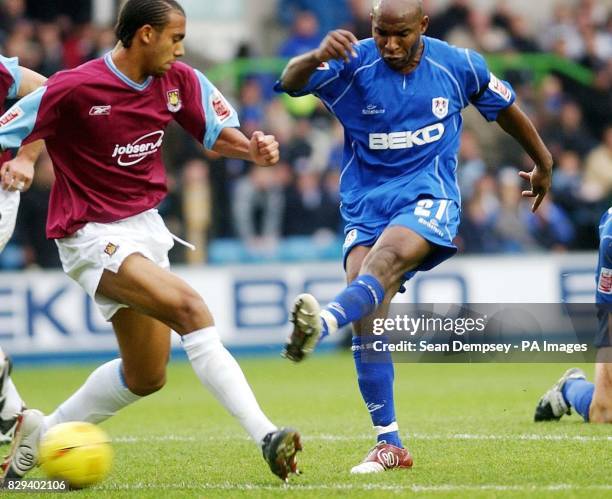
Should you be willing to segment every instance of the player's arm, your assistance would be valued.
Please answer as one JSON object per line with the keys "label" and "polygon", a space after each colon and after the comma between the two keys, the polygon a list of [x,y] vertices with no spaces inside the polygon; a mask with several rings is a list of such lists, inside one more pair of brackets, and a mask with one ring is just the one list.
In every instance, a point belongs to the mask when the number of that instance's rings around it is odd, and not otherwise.
{"label": "player's arm", "polygon": [[[44,141],[39,140],[21,147],[14,158],[0,166],[0,188],[11,191],[17,190],[24,191],[30,187],[34,176],[34,165],[38,158],[44,145]],[[16,93],[16,97],[21,98],[29,94],[45,84],[47,79],[43,76],[27,68],[20,66],[19,68],[21,79]]]}
{"label": "player's arm", "polygon": [[312,74],[320,65],[333,59],[343,60],[349,62],[351,56],[358,57],[354,47],[358,42],[357,38],[350,31],[339,29],[330,32],[316,49],[291,59],[285,68],[279,80],[283,89],[287,91],[293,91],[300,90],[306,86]]}
{"label": "player's arm", "polygon": [[236,158],[253,162],[260,166],[271,166],[276,164],[279,159],[279,145],[273,135],[266,135],[260,131],[254,132],[250,140],[239,130],[235,128],[224,128],[220,133],[212,149],[214,151],[226,157]]}
{"label": "player's arm", "polygon": [[551,154],[545,145],[532,122],[515,102],[508,107],[500,111],[496,120],[503,130],[515,138],[535,163],[535,166],[531,172],[519,172],[520,176],[531,183],[531,190],[523,191],[522,196],[535,198],[532,209],[535,213],[551,186],[553,160]]}
{"label": "player's arm", "polygon": [[21,98],[27,95],[45,84],[47,80],[47,78],[27,68],[20,66],[19,69],[21,73],[21,79],[17,93],[17,97]]}

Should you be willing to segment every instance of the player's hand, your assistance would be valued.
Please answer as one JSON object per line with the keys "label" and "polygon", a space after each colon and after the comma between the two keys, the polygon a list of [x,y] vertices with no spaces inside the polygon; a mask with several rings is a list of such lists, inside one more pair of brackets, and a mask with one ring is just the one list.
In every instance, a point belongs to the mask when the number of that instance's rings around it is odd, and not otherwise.
{"label": "player's hand", "polygon": [[274,166],[279,160],[279,144],[273,135],[266,135],[260,131],[255,131],[250,139],[249,150],[252,161],[261,166]]}
{"label": "player's hand", "polygon": [[529,198],[536,198],[532,206],[532,212],[536,211],[542,202],[546,194],[551,187],[552,181],[552,170],[543,168],[535,165],[531,172],[526,172],[522,171],[518,173],[520,177],[530,182],[531,190],[522,191],[522,197]]}
{"label": "player's hand", "polygon": [[329,32],[320,45],[315,54],[317,59],[320,62],[326,62],[333,59],[343,60],[349,62],[351,57],[358,57],[354,47],[358,42],[358,41],[354,34],[349,31],[341,29],[333,31]]}
{"label": "player's hand", "polygon": [[17,157],[5,163],[4,163],[0,169],[0,178],[1,180],[0,187],[5,190],[12,191],[19,191],[24,192],[30,188],[34,175],[34,166],[33,162],[27,159]]}

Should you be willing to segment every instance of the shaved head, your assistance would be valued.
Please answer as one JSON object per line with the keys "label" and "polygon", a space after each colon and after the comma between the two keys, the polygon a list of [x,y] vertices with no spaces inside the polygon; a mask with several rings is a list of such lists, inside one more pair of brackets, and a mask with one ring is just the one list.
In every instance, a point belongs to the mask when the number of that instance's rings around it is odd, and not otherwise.
{"label": "shaved head", "polygon": [[400,19],[416,17],[421,18],[423,15],[423,4],[422,0],[373,0],[372,15],[375,17],[383,17],[391,19]]}
{"label": "shaved head", "polygon": [[425,32],[429,23],[429,17],[423,14],[423,0],[374,0],[371,13],[372,27],[372,36],[383,59],[392,69],[406,73],[414,69],[418,64],[423,47],[421,37]]}

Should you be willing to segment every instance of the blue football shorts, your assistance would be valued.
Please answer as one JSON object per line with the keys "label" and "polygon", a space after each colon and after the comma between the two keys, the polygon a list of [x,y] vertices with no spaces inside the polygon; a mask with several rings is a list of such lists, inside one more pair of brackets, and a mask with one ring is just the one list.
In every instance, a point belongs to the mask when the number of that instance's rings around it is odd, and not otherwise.
{"label": "blue football shorts", "polygon": [[345,228],[345,241],[343,247],[343,263],[345,270],[347,258],[351,250],[357,246],[372,247],[386,228],[393,226],[400,226],[405,227],[415,232],[432,244],[433,249],[428,256],[418,267],[404,275],[406,281],[413,277],[417,272],[430,270],[454,255],[457,251],[457,247],[453,243],[460,221],[460,206],[454,201],[445,199],[425,198],[419,198],[391,216],[386,220],[373,223],[362,223],[349,221]]}

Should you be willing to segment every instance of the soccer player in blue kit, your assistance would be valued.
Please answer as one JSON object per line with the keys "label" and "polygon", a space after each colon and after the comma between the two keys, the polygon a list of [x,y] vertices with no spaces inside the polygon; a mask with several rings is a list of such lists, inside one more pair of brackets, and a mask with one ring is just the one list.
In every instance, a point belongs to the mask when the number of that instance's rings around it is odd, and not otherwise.
{"label": "soccer player in blue kit", "polygon": [[384,363],[363,362],[361,353],[372,346],[363,339],[370,333],[373,316],[385,314],[389,303],[405,281],[417,272],[431,269],[457,252],[453,242],[460,220],[460,194],[456,179],[457,157],[462,126],[461,110],[472,103],[488,121],[495,121],[519,142],[536,164],[532,171],[519,174],[532,185],[522,196],[535,198],[532,210],[537,210],[551,184],[552,157],[530,121],[517,105],[512,88],[489,71],[482,56],[471,50],[458,48],[425,36],[429,21],[419,0],[375,0],[372,9],[372,38],[358,41],[352,33],[340,29],[329,33],[317,49],[290,60],[275,88],[296,96],[314,93],[343,124],[345,132],[344,160],[340,178],[341,213],[345,222],[344,264],[349,285],[321,311],[315,298],[307,294],[298,296],[292,310],[293,331],[283,354],[296,362],[311,352],[319,339],[350,323],[354,327],[353,348],[359,386],[377,434],[377,444],[360,464],[352,468],[352,473],[369,473],[412,466],[412,458],[401,442],[395,415],[393,392],[394,369],[390,358]]}
{"label": "soccer player in blue kit", "polygon": [[536,422],[558,420],[565,414],[570,414],[572,406],[581,415],[586,422],[601,423],[612,423],[612,206],[603,214],[599,227],[600,240],[599,257],[596,278],[596,302],[598,310],[599,328],[593,345],[598,348],[596,362],[595,383],[587,382],[585,373],[580,368],[573,368],[566,371],[556,384],[542,396],[536,408],[534,419]]}

